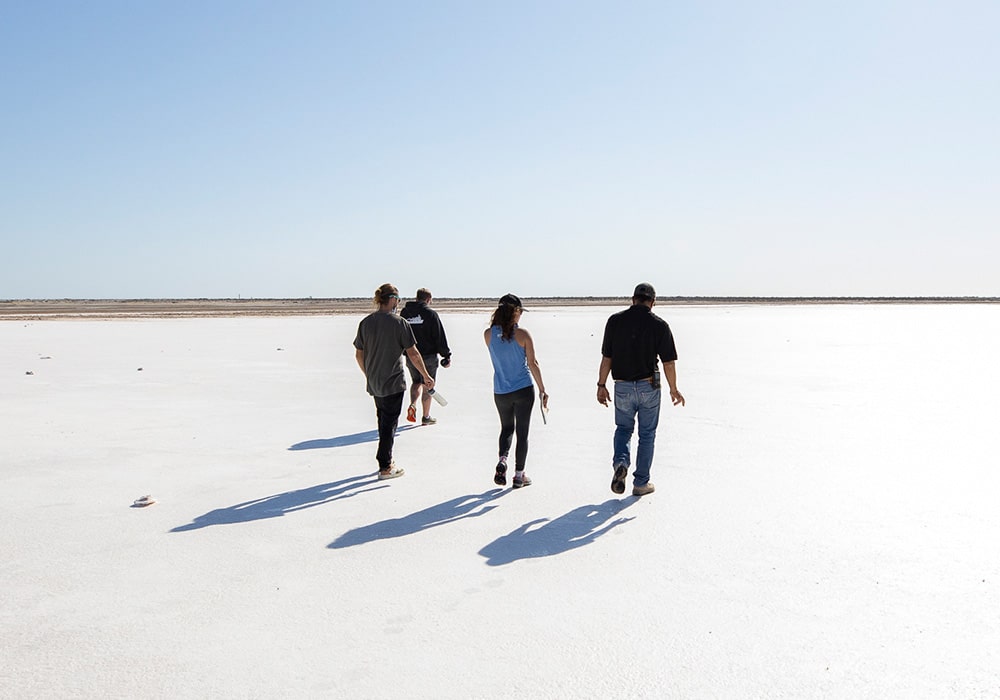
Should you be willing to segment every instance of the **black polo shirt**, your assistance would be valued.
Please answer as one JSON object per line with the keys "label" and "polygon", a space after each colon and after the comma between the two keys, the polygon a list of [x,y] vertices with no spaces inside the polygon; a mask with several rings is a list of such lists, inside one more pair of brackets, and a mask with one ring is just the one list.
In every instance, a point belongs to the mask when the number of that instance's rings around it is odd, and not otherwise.
{"label": "black polo shirt", "polygon": [[602,356],[611,358],[611,373],[614,380],[635,381],[649,377],[658,372],[657,357],[665,363],[677,360],[677,355],[673,337],[668,324],[643,304],[635,304],[627,309],[611,316],[607,321],[602,344]]}

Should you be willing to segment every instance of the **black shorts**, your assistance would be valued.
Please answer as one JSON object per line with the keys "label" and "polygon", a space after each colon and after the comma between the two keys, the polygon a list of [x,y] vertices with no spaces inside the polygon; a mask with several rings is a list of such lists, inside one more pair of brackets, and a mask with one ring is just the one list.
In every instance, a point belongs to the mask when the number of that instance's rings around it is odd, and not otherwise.
{"label": "black shorts", "polygon": [[[421,355],[422,359],[429,375],[436,380],[436,374],[439,364],[438,355]],[[423,384],[423,378],[419,371],[414,366],[408,356],[406,358],[406,364],[409,370],[412,382],[415,384]]]}

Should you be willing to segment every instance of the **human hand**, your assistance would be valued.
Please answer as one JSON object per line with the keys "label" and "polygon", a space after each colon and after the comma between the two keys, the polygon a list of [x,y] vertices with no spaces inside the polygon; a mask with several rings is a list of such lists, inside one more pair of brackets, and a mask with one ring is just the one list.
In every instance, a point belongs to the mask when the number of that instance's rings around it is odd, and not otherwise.
{"label": "human hand", "polygon": [[676,389],[671,389],[670,394],[672,401],[673,405],[678,405],[685,406],[685,401],[684,396]]}
{"label": "human hand", "polygon": [[429,377],[424,377],[424,385],[427,390],[433,390],[436,382],[435,382],[434,378],[427,376]]}
{"label": "human hand", "polygon": [[604,406],[607,407],[610,396],[609,392],[606,386],[599,386],[597,390],[597,401]]}
{"label": "human hand", "polygon": [[541,405],[544,409],[548,409],[548,403],[549,395],[544,392],[540,392]]}
{"label": "human hand", "polygon": [[449,356],[443,358],[440,363],[440,366],[444,368],[448,368],[450,366],[451,362],[451,357]]}

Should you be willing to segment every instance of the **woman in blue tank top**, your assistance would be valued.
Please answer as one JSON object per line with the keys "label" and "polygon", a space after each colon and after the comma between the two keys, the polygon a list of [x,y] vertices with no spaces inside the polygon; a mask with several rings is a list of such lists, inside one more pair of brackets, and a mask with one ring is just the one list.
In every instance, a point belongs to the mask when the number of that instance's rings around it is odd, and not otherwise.
{"label": "woman in blue tank top", "polygon": [[511,486],[516,489],[533,483],[524,473],[528,444],[528,433],[534,401],[532,378],[537,382],[542,406],[547,409],[548,398],[530,334],[517,324],[524,310],[520,299],[511,293],[500,298],[491,320],[491,327],[484,332],[484,340],[489,350],[494,370],[494,398],[501,424],[499,439],[499,459],[495,472],[494,482],[499,485],[506,485],[507,460],[513,439],[516,434],[515,471]]}

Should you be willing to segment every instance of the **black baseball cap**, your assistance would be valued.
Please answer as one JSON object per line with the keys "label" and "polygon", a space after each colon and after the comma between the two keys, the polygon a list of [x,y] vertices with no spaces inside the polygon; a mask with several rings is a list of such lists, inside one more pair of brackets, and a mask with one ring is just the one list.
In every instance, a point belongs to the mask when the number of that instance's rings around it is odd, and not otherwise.
{"label": "black baseball cap", "polygon": [[651,284],[643,282],[636,286],[633,295],[634,298],[643,298],[651,300],[656,300],[656,294],[655,290]]}
{"label": "black baseball cap", "polygon": [[509,305],[524,309],[521,299],[516,295],[508,293],[504,295],[499,299],[498,306]]}

